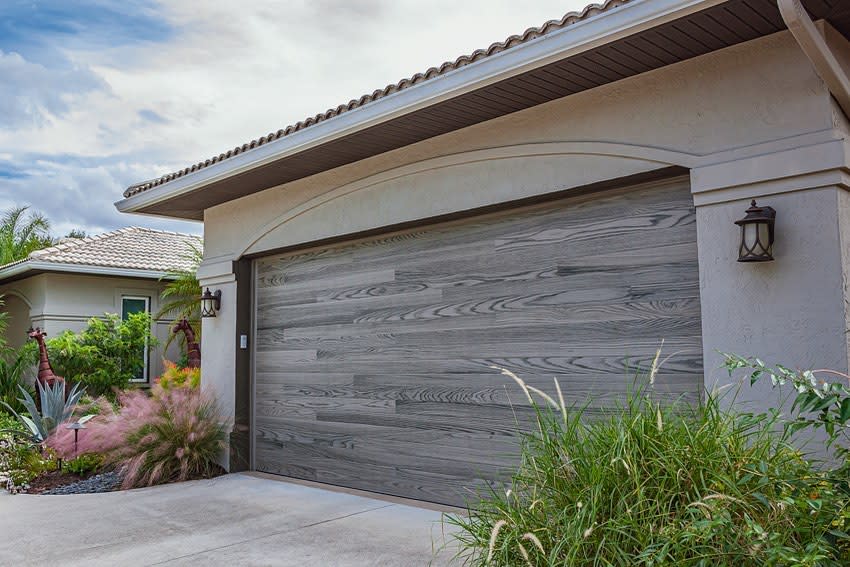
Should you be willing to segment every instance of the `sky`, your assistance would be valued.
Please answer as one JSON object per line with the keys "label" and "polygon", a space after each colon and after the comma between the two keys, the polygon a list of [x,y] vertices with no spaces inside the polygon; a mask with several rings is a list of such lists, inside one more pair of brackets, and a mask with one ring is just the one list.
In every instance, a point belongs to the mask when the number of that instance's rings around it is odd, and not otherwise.
{"label": "sky", "polygon": [[180,169],[429,68],[584,7],[585,0],[241,0],[0,0],[0,209],[28,205],[48,216],[57,237],[79,228],[92,235],[125,226],[143,226],[201,234],[201,224],[119,213],[113,208],[126,186]]}

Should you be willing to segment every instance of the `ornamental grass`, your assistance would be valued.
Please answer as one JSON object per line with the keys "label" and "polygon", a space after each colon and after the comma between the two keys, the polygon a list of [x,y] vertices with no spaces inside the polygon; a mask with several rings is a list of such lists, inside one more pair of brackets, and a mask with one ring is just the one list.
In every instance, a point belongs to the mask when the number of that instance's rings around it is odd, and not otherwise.
{"label": "ornamental grass", "polygon": [[81,431],[75,448],[73,431],[60,427],[47,443],[60,456],[67,459],[84,454],[98,454],[103,456],[105,463],[121,471],[123,478],[122,488],[131,488],[213,476],[220,470],[216,462],[224,449],[228,429],[214,398],[196,388],[154,389],[152,395],[137,390],[124,392],[119,396],[119,409],[115,411],[106,400],[101,400],[99,414],[86,423],[86,429]]}
{"label": "ornamental grass", "polygon": [[522,462],[508,490],[496,490],[471,503],[469,516],[447,516],[447,522],[454,526],[466,565],[651,566],[689,566],[848,565],[850,558],[842,548],[847,535],[836,528],[847,509],[847,495],[833,485],[789,443],[788,435],[777,424],[778,412],[753,415],[724,411],[715,395],[709,395],[700,408],[661,404],[653,400],[651,388],[631,394],[622,405],[601,417],[585,408],[565,408],[556,382],[554,397],[529,387],[509,372],[503,371],[518,382],[537,409],[537,430],[523,437]]}

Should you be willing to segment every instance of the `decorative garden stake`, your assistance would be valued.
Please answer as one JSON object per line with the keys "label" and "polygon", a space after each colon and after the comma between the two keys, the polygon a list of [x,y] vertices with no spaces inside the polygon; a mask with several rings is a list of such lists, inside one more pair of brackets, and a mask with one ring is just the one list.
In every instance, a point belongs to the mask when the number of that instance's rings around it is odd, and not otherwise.
{"label": "decorative garden stake", "polygon": [[200,368],[201,360],[201,352],[200,347],[196,340],[196,336],[192,327],[188,320],[184,318],[174,326],[171,333],[176,334],[182,331],[186,339],[186,344],[188,363],[188,368]]}
{"label": "decorative garden stake", "polygon": [[[65,397],[67,400],[68,389],[68,385],[64,378],[57,376],[53,371],[49,359],[48,353],[44,338],[48,334],[37,327],[38,328],[28,330],[28,337],[35,340],[38,343],[40,355],[36,387],[40,383],[43,387],[48,386],[52,386],[57,382],[64,382],[64,387]],[[35,400],[37,409],[41,411],[40,396],[36,395]]]}
{"label": "decorative garden stake", "polygon": [[776,211],[770,206],[761,207],[757,206],[756,201],[752,199],[750,208],[747,209],[745,217],[734,222],[741,227],[741,238],[738,262],[764,262],[773,260],[772,249],[774,241],[774,230]]}

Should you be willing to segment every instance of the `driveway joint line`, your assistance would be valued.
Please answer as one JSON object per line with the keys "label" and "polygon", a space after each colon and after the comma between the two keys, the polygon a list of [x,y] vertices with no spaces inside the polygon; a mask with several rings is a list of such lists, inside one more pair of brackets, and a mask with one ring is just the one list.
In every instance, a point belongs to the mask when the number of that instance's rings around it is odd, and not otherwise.
{"label": "driveway joint line", "polygon": [[363,514],[395,506],[396,504],[390,503],[384,505],[359,511],[333,518],[280,531],[262,535],[219,546],[214,547],[175,557],[170,558],[154,563],[148,564],[149,566],[164,565],[175,561],[189,558],[206,553],[220,550],[239,545],[289,533],[344,519]]}

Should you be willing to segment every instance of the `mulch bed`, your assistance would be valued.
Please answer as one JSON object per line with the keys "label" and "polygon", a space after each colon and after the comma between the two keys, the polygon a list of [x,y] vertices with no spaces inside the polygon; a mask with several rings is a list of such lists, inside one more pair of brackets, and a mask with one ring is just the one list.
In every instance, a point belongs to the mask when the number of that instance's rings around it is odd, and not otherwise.
{"label": "mulch bed", "polygon": [[39,494],[48,490],[78,482],[92,476],[92,474],[85,475],[81,475],[57,470],[43,473],[31,481],[27,493],[32,494]]}
{"label": "mulch bed", "polygon": [[[50,471],[40,475],[31,481],[27,493],[32,494],[80,494],[115,491],[120,489],[121,476],[115,472],[90,473],[86,475],[80,475],[59,471]],[[216,464],[209,476],[194,475],[186,480],[200,480],[206,478],[212,478],[226,474],[226,470]]]}

